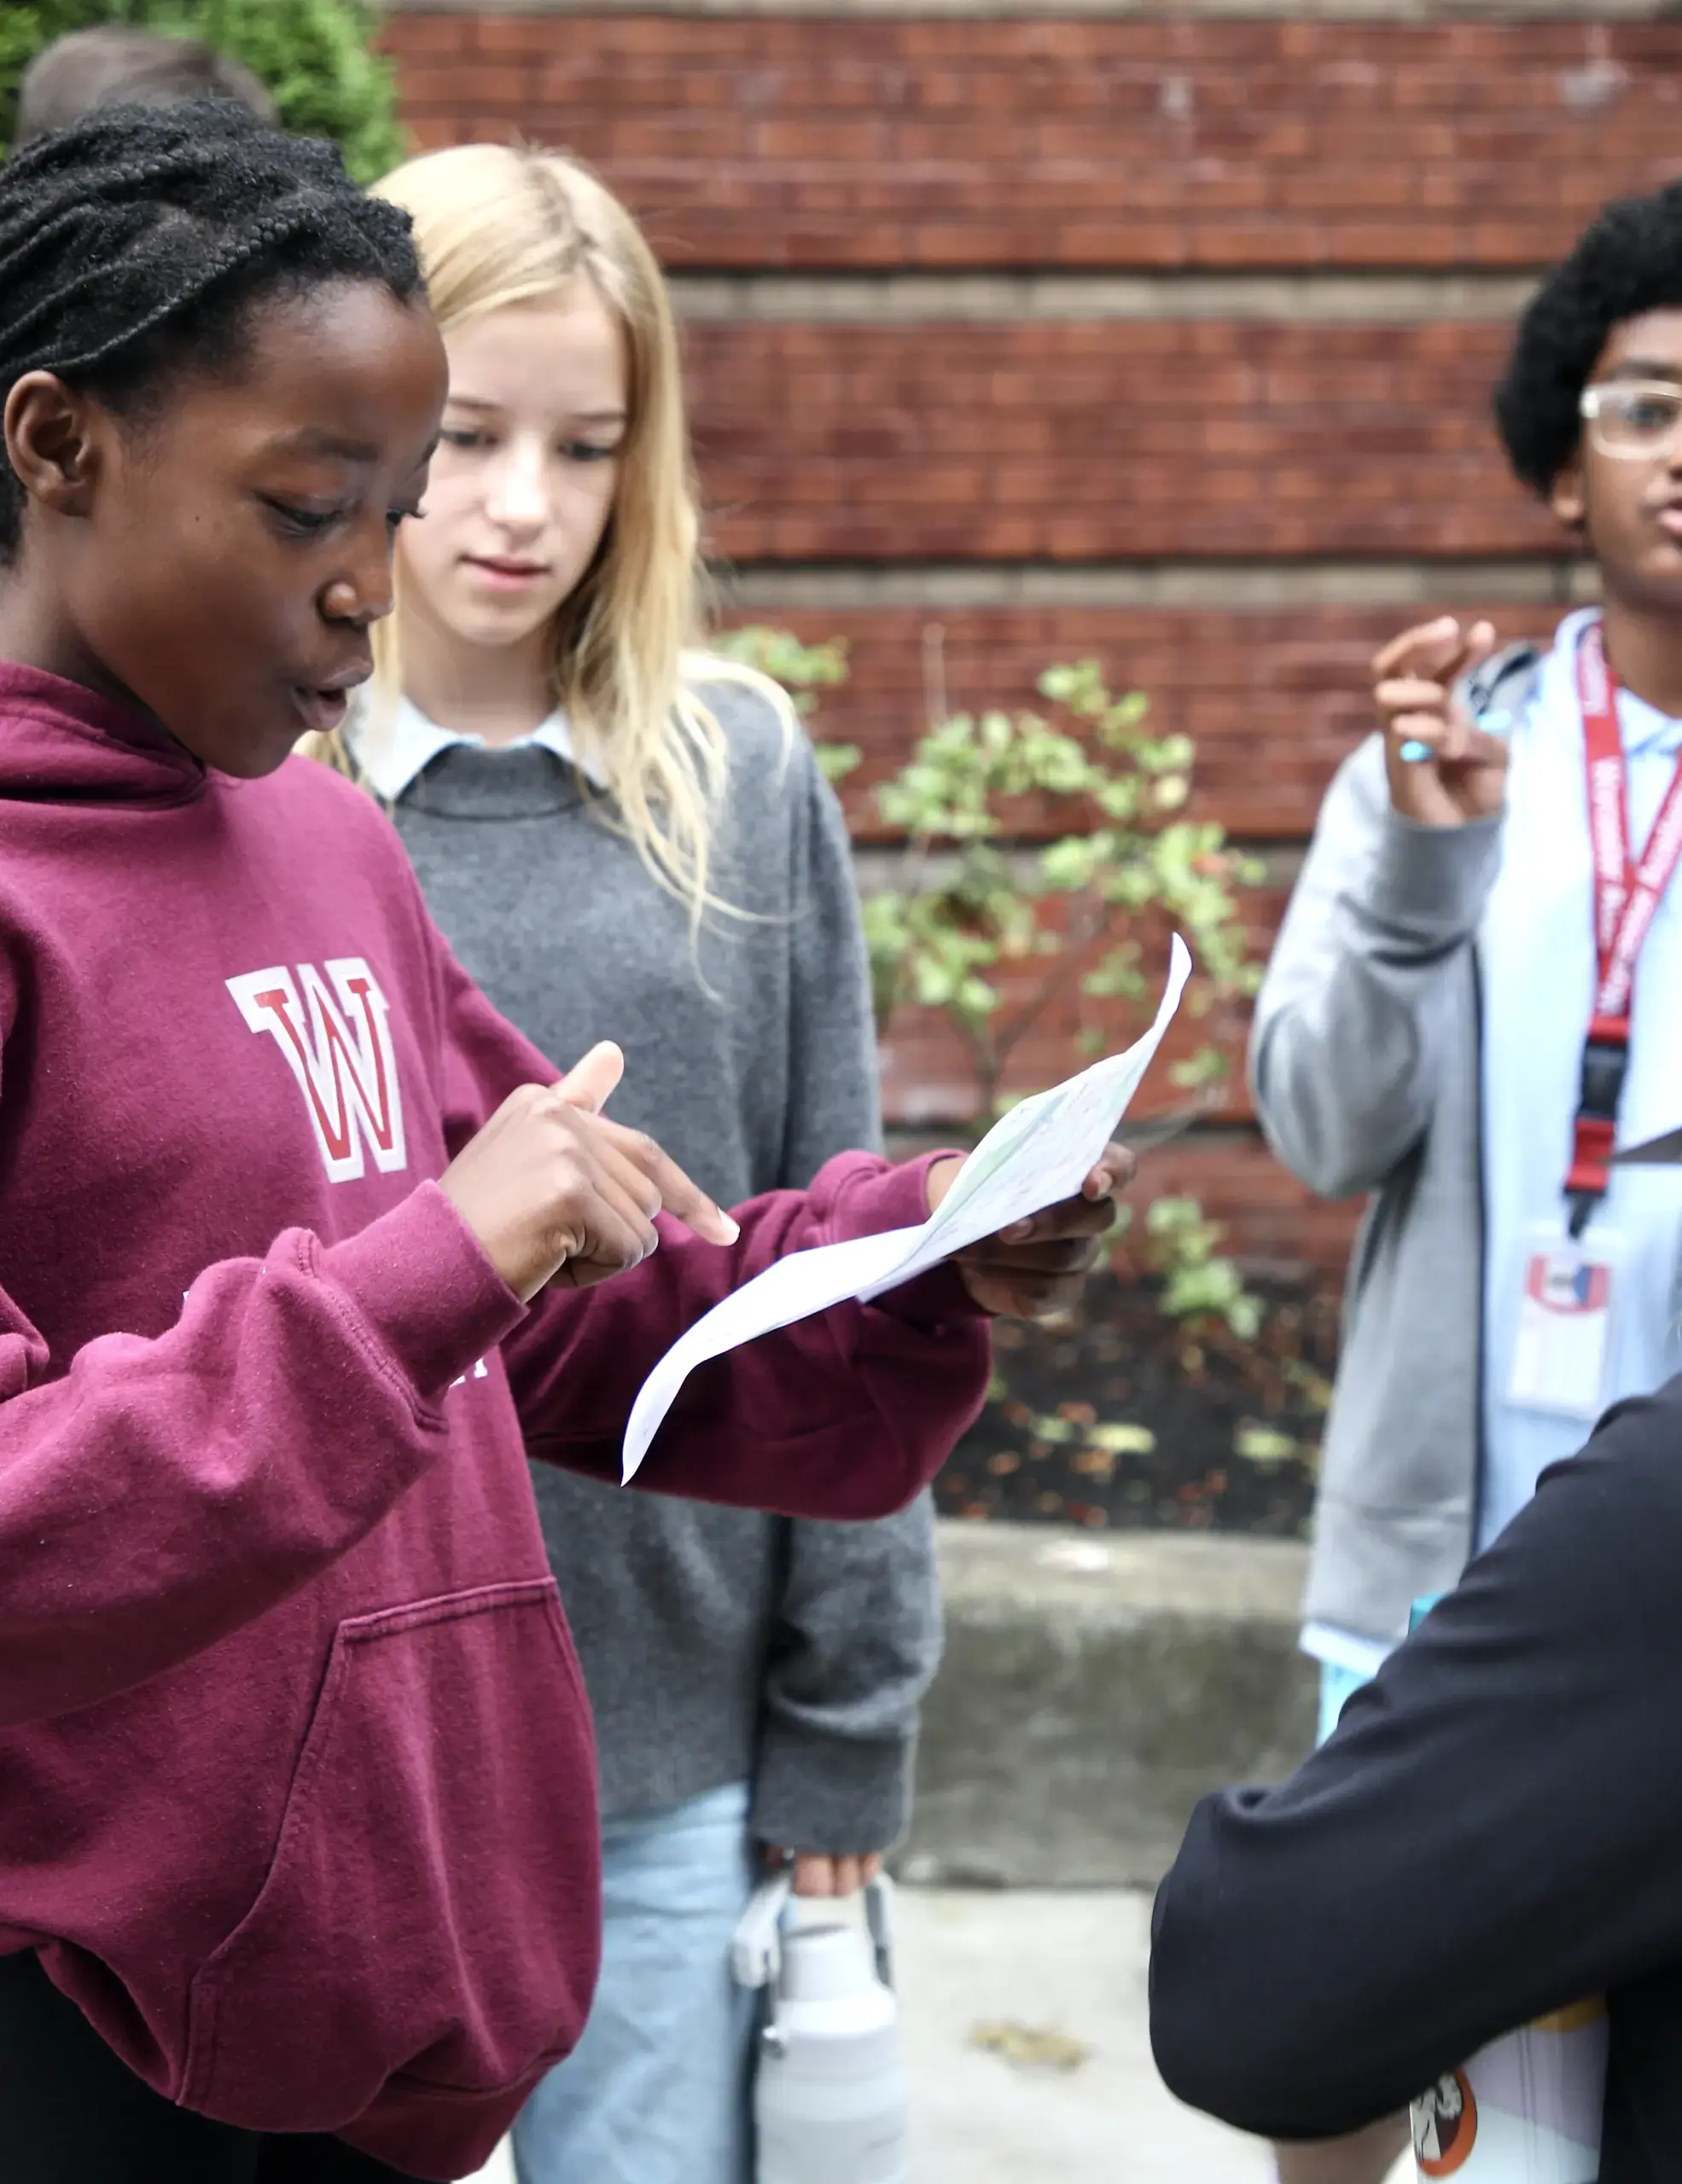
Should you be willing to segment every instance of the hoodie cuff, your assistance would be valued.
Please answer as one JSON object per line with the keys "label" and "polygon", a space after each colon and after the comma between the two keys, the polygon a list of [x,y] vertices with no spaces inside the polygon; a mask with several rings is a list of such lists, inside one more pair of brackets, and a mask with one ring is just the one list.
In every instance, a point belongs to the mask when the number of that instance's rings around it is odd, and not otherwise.
{"label": "hoodie cuff", "polygon": [[752,1825],[756,1838],[789,1851],[842,1856],[886,1851],[902,1838],[909,1821],[914,1740],[909,1736],[864,1741],[832,1735],[792,1722],[772,1722],[764,1734],[754,1782]]}
{"label": "hoodie cuff", "polygon": [[[929,1218],[927,1182],[929,1169],[940,1160],[966,1157],[957,1147],[928,1153],[910,1162],[887,1166],[851,1185],[841,1200],[834,1224],[837,1240],[922,1225]],[[937,1328],[957,1321],[987,1320],[989,1316],[971,1296],[954,1263],[946,1260],[911,1281],[883,1292],[869,1307],[921,1327]]]}
{"label": "hoodie cuff", "polygon": [[358,1234],[319,1252],[319,1273],[350,1297],[422,1401],[434,1404],[455,1380],[469,1372],[525,1318],[527,1309],[505,1285],[474,1233],[436,1182],[428,1181]]}
{"label": "hoodie cuff", "polygon": [[1503,821],[1498,816],[1449,827],[1431,827],[1407,819],[1387,806],[1365,908],[1376,924],[1414,938],[1427,947],[1469,937],[1475,927],[1499,867]]}

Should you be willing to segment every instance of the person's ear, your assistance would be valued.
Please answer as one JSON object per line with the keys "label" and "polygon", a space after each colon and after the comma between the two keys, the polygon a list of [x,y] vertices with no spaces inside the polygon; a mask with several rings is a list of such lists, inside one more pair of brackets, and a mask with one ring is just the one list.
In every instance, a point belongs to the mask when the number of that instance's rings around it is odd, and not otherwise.
{"label": "person's ear", "polygon": [[1549,503],[1557,519],[1569,531],[1581,531],[1586,521],[1586,497],[1581,453],[1574,454],[1555,478],[1549,494]]}
{"label": "person's ear", "polygon": [[74,519],[88,514],[100,462],[99,439],[89,400],[51,372],[36,369],[16,380],[6,401],[3,419],[5,451],[11,466],[29,498],[56,514]]}

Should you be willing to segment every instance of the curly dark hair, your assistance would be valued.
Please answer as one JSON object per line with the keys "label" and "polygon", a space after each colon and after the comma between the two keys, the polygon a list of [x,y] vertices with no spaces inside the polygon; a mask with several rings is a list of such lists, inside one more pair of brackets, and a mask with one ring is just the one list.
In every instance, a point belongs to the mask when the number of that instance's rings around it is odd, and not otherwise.
{"label": "curly dark hair", "polygon": [[[0,166],[0,406],[18,379],[33,369],[50,370],[122,415],[139,415],[180,371],[226,372],[238,366],[255,304],[346,279],[381,283],[405,302],[424,293],[409,218],[399,208],[363,194],[329,143],[280,134],[231,101],[199,101],[167,108],[113,107],[32,142]],[[20,539],[24,493],[9,463],[0,461],[0,566],[15,560]]]}
{"label": "curly dark hair", "polygon": [[1597,360],[1615,326],[1652,310],[1682,306],[1682,183],[1608,205],[1538,292],[1522,317],[1506,369],[1493,398],[1496,422],[1511,467],[1521,481],[1544,497],[1578,448],[1580,431],[1580,399]]}

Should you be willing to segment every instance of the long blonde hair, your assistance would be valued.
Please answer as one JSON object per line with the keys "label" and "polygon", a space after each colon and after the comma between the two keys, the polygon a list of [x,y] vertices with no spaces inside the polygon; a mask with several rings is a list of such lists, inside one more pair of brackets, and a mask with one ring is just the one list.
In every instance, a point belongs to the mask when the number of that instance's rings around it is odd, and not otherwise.
{"label": "long blonde hair", "polygon": [[[623,828],[658,881],[689,902],[695,922],[714,901],[708,882],[713,833],[723,795],[727,756],[721,728],[691,687],[697,676],[752,681],[793,726],[784,694],[762,678],[698,655],[698,521],[675,323],[661,268],[629,212],[582,163],[555,153],[481,143],[440,150],[399,166],[375,191],[410,213],[435,318],[444,333],[507,305],[556,296],[581,277],[589,281],[623,330],[628,362],[628,418],[613,514],[596,560],[553,619],[550,656],[556,701],[566,709],[579,752],[598,770]],[[373,735],[402,692],[395,617],[376,628]]]}

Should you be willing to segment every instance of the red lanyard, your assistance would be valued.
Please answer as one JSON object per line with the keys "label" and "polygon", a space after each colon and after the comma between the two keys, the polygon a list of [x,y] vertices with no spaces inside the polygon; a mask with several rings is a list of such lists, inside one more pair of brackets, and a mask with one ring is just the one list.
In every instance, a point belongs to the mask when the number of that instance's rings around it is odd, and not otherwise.
{"label": "red lanyard", "polygon": [[1682,857],[1682,758],[1638,860],[1632,865],[1627,827],[1626,769],[1617,715],[1615,679],[1605,659],[1600,624],[1596,620],[1584,629],[1577,647],[1576,673],[1584,734],[1589,826],[1593,861],[1596,979],[1592,1014],[1585,1050],[1566,1194],[1572,1205],[1571,1233],[1578,1234],[1608,1189],[1619,1101],[1627,1072],[1633,985],[1641,950],[1656,909]]}

